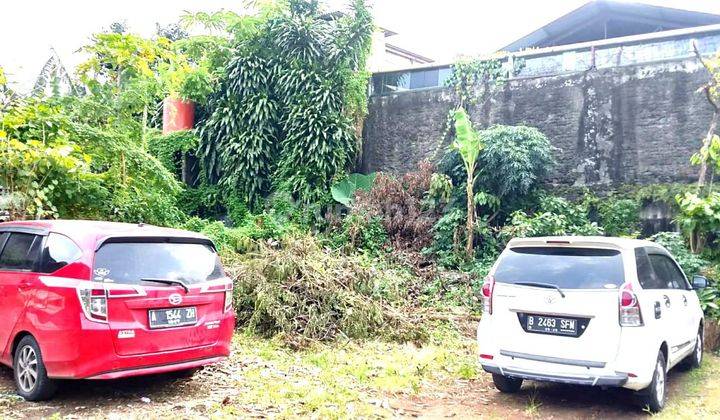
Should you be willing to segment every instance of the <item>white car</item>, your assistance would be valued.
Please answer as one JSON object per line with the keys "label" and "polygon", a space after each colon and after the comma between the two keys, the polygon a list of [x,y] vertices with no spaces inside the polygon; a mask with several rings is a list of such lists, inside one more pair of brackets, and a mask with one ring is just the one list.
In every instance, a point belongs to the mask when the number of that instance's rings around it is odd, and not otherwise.
{"label": "white car", "polygon": [[704,318],[695,289],[706,287],[708,279],[696,275],[691,286],[678,264],[664,247],[649,241],[602,237],[546,237],[511,240],[492,268],[482,288],[484,311],[477,333],[481,366],[493,376],[495,387],[503,392],[517,392],[525,380],[543,381],[609,387],[624,387],[637,392],[643,406],[654,412],[662,410],[666,399],[666,373],[680,361],[697,368],[702,360]]}

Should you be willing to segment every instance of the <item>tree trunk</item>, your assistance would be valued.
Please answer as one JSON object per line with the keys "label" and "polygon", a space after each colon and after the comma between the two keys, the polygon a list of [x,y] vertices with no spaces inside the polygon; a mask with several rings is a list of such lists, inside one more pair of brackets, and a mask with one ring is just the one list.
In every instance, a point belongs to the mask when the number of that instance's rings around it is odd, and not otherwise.
{"label": "tree trunk", "polygon": [[[708,150],[716,129],[718,121],[718,113],[716,110],[713,115],[709,129],[706,137],[703,142],[703,149]],[[705,185],[707,176],[707,172],[708,166],[707,159],[703,159],[701,163],[698,181],[698,192],[701,192]]]}
{"label": "tree trunk", "polygon": [[468,169],[467,173],[468,177],[466,190],[467,194],[467,226],[466,252],[468,259],[472,258],[473,254],[474,234],[474,211],[473,174],[474,171]]}

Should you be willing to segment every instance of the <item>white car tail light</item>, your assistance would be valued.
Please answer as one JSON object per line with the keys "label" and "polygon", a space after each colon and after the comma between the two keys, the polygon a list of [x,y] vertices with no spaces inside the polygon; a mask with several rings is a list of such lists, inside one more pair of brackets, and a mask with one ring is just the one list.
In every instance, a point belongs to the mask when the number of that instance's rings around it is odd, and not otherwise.
{"label": "white car tail light", "polygon": [[89,320],[97,322],[107,322],[107,297],[104,289],[86,288],[77,288],[80,303],[85,315]]}
{"label": "white car tail light", "polygon": [[489,274],[486,278],[481,290],[482,294],[483,302],[483,312],[488,314],[492,314],[492,298],[495,282],[494,277]]}
{"label": "white car tail light", "polygon": [[619,289],[619,322],[621,326],[628,327],[635,327],[643,325],[641,310],[637,296],[632,289],[632,285],[630,283],[626,283]]}

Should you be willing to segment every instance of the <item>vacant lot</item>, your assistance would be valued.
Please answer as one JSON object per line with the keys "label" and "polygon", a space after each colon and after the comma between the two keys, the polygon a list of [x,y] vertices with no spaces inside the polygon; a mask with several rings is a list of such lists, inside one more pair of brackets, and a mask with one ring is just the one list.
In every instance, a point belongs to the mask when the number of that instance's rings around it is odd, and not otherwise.
{"label": "vacant lot", "polygon": [[[518,395],[508,396],[495,391],[489,377],[476,368],[473,339],[446,327],[436,331],[430,344],[421,346],[371,342],[318,345],[309,350],[295,352],[280,346],[277,342],[238,334],[234,341],[234,355],[227,362],[198,373],[191,379],[178,379],[168,375],[106,382],[64,382],[56,398],[52,401],[38,404],[24,402],[14,396],[11,370],[0,368],[0,413],[9,418],[38,417],[71,418],[200,418],[319,416],[323,417],[392,416],[515,418],[519,417],[572,418],[643,417],[644,413],[634,405],[631,396],[622,390],[604,390],[547,384],[526,384]],[[708,356],[701,370],[692,372],[674,370],[670,376],[671,386],[669,406],[661,417],[708,417],[720,415],[720,358]]]}

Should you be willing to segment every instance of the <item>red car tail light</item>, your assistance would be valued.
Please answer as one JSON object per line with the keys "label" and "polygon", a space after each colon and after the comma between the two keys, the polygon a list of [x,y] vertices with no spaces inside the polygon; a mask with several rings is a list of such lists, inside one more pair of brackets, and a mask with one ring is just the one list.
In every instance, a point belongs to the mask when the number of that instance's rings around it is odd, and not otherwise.
{"label": "red car tail light", "polygon": [[483,310],[485,313],[492,314],[492,297],[494,289],[495,281],[493,276],[489,275],[486,278],[481,290],[482,294],[483,302]]}
{"label": "red car tail light", "polygon": [[630,283],[626,283],[619,289],[619,322],[621,326],[631,327],[642,326],[643,324],[641,310],[637,296],[632,289],[632,285]]}
{"label": "red car tail light", "polygon": [[224,311],[226,312],[232,309],[232,303],[233,293],[232,289],[231,289],[224,291],[225,296],[224,303]]}
{"label": "red car tail light", "polygon": [[87,288],[79,287],[77,290],[80,303],[84,313],[88,320],[99,322],[107,322],[107,297],[104,289]]}

